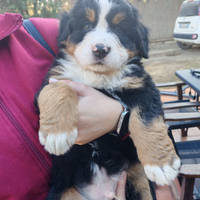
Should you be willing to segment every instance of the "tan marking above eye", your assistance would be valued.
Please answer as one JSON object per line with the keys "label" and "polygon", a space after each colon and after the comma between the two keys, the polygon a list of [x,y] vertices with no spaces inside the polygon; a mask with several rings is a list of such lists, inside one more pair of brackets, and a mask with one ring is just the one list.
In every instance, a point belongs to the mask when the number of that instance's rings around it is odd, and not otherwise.
{"label": "tan marking above eye", "polygon": [[122,13],[117,13],[114,17],[112,21],[114,25],[115,23],[116,25],[120,23],[121,21],[125,19],[125,13],[120,12]]}
{"label": "tan marking above eye", "polygon": [[90,22],[94,22],[95,20],[95,14],[94,10],[90,8],[86,8],[86,16]]}

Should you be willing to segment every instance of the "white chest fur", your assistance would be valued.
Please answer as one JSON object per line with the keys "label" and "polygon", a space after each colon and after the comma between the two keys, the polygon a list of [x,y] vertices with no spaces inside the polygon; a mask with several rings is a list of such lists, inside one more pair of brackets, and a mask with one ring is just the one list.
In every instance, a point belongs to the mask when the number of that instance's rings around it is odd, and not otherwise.
{"label": "white chest fur", "polygon": [[[92,71],[86,70],[78,64],[76,60],[72,57],[68,57],[68,59],[60,59],[59,62],[61,64],[52,69],[53,74],[58,74],[60,75],[50,76],[53,78],[60,79],[58,80],[64,79],[68,79],[77,82],[85,84],[98,89],[113,90],[115,90],[121,88],[125,85],[127,84],[127,79],[123,78],[125,73],[130,73],[131,69],[129,68],[132,66],[128,65],[124,66],[120,71],[116,71],[105,73],[107,74],[96,73]],[[137,67],[136,64],[135,67]]]}

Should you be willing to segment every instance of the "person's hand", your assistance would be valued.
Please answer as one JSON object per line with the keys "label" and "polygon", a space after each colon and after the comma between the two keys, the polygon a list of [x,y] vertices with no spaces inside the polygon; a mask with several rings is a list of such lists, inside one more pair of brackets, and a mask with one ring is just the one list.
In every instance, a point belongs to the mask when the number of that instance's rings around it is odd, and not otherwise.
{"label": "person's hand", "polygon": [[[115,130],[119,119],[119,117],[123,109],[122,105],[117,101],[113,99],[108,97],[102,93],[96,90],[91,87],[84,84],[79,83],[67,80],[62,80],[62,82],[64,82],[74,89],[77,92],[79,99],[78,107],[79,111],[78,137],[76,141],[76,144],[82,145],[87,143],[101,136],[110,131]],[[51,82],[56,81],[54,80],[50,81]]]}
{"label": "person's hand", "polygon": [[114,199],[119,200],[126,200],[125,191],[126,185],[126,181],[127,175],[125,171],[123,171],[119,178],[119,179],[116,190],[116,198]]}
{"label": "person's hand", "polygon": [[115,130],[119,119],[119,117],[123,109],[120,103],[117,101],[113,99],[108,97],[102,93],[86,85],[70,81],[67,81],[67,84],[74,89],[77,93],[79,97],[79,101],[78,105],[79,113],[78,136],[78,137],[75,143],[80,145],[85,144],[101,136],[110,131]]}

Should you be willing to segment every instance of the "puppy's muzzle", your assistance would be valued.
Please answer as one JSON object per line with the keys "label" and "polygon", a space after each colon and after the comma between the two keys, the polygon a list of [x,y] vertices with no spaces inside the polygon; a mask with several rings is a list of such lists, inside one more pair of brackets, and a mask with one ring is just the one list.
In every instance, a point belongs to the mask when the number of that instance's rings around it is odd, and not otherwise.
{"label": "puppy's muzzle", "polygon": [[107,56],[109,53],[111,49],[111,48],[106,46],[102,44],[96,44],[92,51],[94,55],[96,58],[101,59]]}

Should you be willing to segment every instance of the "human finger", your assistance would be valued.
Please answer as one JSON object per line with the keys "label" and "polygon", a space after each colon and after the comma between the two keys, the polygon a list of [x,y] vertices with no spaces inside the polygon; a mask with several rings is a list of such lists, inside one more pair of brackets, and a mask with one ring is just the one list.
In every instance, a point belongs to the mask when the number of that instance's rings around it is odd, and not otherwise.
{"label": "human finger", "polygon": [[123,171],[119,178],[119,179],[116,190],[116,199],[119,200],[126,200],[125,192],[126,184],[126,179],[127,175],[125,171]]}

